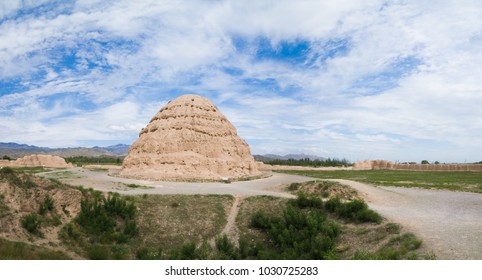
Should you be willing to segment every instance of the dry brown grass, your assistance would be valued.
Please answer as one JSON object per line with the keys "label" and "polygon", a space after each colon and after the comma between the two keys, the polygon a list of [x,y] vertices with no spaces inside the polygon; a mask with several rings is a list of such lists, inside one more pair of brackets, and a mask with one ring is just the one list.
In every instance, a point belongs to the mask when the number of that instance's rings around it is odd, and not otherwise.
{"label": "dry brown grass", "polygon": [[333,198],[337,196],[344,200],[352,200],[360,198],[356,190],[344,185],[337,182],[322,180],[313,181],[302,183],[294,183],[289,186],[288,190],[295,194],[301,192],[310,193],[318,195],[325,199]]}
{"label": "dry brown grass", "polygon": [[141,247],[160,248],[163,250],[169,250],[178,247],[187,242],[192,242],[201,243],[209,240],[219,234],[222,230],[226,223],[226,214],[229,210],[233,202],[233,197],[229,195],[145,195],[132,197],[138,209],[137,219],[139,227],[139,234],[135,246],[139,248]]}

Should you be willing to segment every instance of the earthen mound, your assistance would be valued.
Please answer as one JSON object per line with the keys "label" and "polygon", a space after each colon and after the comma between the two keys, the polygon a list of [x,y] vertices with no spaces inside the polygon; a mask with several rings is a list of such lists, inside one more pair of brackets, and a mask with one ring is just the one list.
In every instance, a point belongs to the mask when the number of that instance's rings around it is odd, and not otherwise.
{"label": "earthen mound", "polygon": [[30,240],[32,236],[22,225],[22,218],[33,213],[39,213],[40,205],[45,202],[46,197],[50,197],[52,202],[52,209],[42,217],[46,220],[51,220],[55,216],[61,224],[42,222],[42,231],[46,237],[40,241],[45,243],[51,241],[57,244],[58,240],[58,233],[62,226],[60,225],[68,222],[80,212],[82,195],[82,191],[32,175],[21,173],[17,173],[9,168],[2,168],[0,171],[0,238],[23,241]]}
{"label": "earthen mound", "polygon": [[243,177],[260,175],[247,143],[238,136],[236,129],[219,110],[216,106],[207,99],[201,96],[189,94],[181,96],[170,102],[158,112],[144,129],[139,133],[139,137],[130,148],[128,155],[124,160],[121,176],[145,179],[162,180],[177,180],[206,179],[210,180],[233,179]]}
{"label": "earthen mound", "polygon": [[14,161],[1,161],[0,165],[4,166],[23,167],[38,167],[43,166],[41,167],[62,168],[71,168],[74,166],[71,164],[66,162],[62,157],[49,155],[34,154],[34,155],[25,156]]}

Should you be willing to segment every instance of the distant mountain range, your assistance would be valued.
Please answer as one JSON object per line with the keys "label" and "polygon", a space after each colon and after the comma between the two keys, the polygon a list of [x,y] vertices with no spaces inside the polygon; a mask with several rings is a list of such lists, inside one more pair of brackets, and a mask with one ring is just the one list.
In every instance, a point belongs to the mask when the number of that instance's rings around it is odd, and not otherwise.
{"label": "distant mountain range", "polygon": [[307,159],[307,158],[313,161],[316,160],[325,160],[325,158],[313,155],[308,155],[301,153],[303,154],[289,154],[281,156],[282,155],[270,154],[258,155],[254,155],[255,160],[266,162],[264,161],[279,160],[287,160],[291,159],[296,160]]}
{"label": "distant mountain range", "polygon": [[32,154],[46,154],[59,156],[64,157],[82,156],[93,157],[119,157],[127,155],[127,153],[130,145],[120,144],[104,147],[97,147],[88,148],[84,147],[64,148],[55,148],[41,147],[30,145],[14,143],[4,143],[0,142],[0,158],[4,156],[8,156],[12,158],[17,158]]}
{"label": "distant mountain range", "polygon": [[[84,147],[62,148],[55,148],[41,147],[32,145],[13,143],[6,143],[0,142],[0,158],[4,156],[8,156],[12,158],[19,158],[26,155],[37,154],[46,154],[64,157],[84,156],[89,157],[122,157],[127,155],[130,146],[125,144],[120,144],[103,147],[96,146],[91,148]],[[297,160],[309,158],[311,160],[324,160],[325,158],[312,155],[300,154],[289,154],[285,155],[267,154],[262,155],[254,155],[254,158],[259,161],[268,161],[276,159],[287,160],[292,159]]]}

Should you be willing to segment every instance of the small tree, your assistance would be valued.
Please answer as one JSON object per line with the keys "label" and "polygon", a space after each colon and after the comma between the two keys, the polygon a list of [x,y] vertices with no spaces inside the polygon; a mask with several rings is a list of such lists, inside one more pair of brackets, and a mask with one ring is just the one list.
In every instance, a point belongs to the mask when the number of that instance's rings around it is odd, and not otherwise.
{"label": "small tree", "polygon": [[429,164],[429,161],[427,160],[423,160],[422,159],[421,164]]}

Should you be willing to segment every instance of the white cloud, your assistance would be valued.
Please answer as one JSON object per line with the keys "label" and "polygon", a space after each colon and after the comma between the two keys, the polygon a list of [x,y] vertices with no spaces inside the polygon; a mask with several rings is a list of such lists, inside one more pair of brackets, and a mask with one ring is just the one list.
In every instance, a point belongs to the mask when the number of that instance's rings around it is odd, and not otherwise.
{"label": "white cloud", "polygon": [[[482,116],[479,108],[482,104],[482,83],[479,76],[482,71],[482,8],[477,1],[443,2],[406,1],[113,1],[78,0],[69,12],[13,17],[21,5],[37,5],[33,3],[7,1],[0,5],[0,17],[8,18],[0,24],[0,81],[7,83],[19,78],[22,86],[0,93],[0,108],[2,140],[37,143],[55,140],[51,145],[71,145],[86,140],[131,140],[137,136],[137,132],[164,103],[180,92],[188,91],[205,95],[213,100],[238,128],[239,134],[250,142],[255,152],[311,152],[326,156],[345,156],[351,159],[380,158],[415,160],[425,152],[442,161],[480,160],[481,154],[476,148],[482,144]],[[275,50],[280,48],[280,42],[309,41],[308,55],[312,62],[295,64],[273,59],[255,58],[258,38],[266,38]],[[63,51],[69,51],[76,57],[75,68],[59,67]],[[346,47],[342,54],[329,56],[326,49],[329,42],[339,42]],[[58,96],[70,96],[92,103],[85,109],[80,101],[69,103]],[[250,84],[248,80],[273,81],[272,88]],[[239,49],[234,38],[246,40],[247,49]],[[52,98],[54,105],[40,103],[41,98]],[[236,68],[240,74],[230,75],[224,68]],[[69,129],[76,130],[66,136],[64,132]]]}

